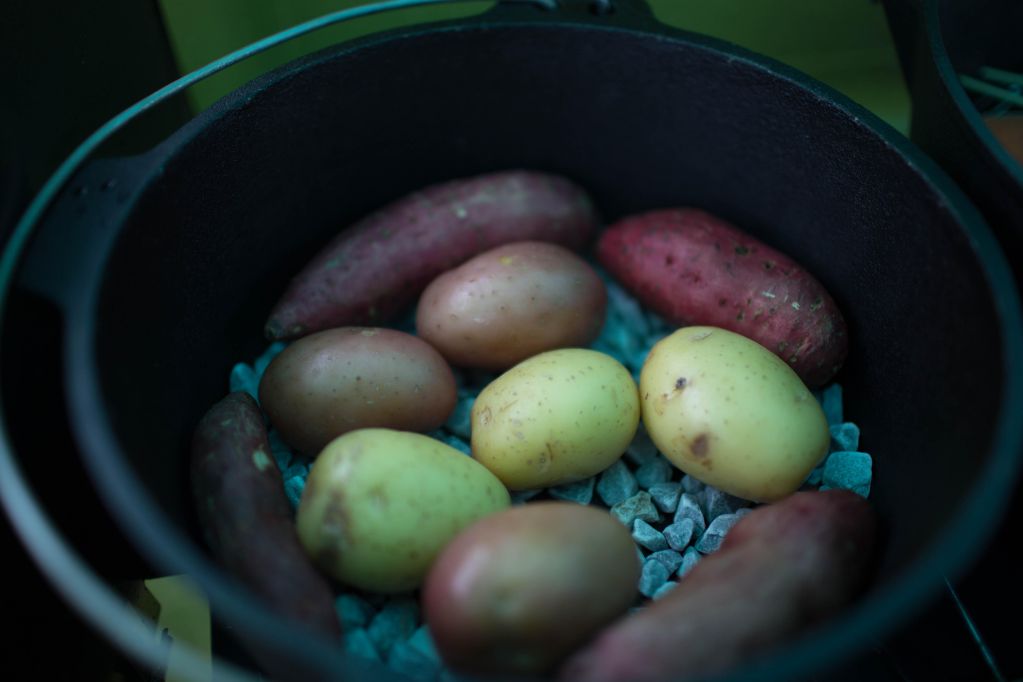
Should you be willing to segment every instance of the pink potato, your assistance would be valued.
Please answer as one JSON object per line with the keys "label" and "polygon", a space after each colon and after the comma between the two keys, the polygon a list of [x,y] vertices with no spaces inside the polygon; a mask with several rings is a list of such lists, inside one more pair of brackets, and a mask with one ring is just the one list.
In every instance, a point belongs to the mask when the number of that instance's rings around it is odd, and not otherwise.
{"label": "pink potato", "polygon": [[627,217],[607,228],[597,244],[598,259],[608,271],[645,305],[675,325],[703,325],[723,328],[750,337],[785,360],[809,388],[821,387],[833,377],[846,358],[848,340],[846,322],[830,295],[812,275],[786,256],[721,219],[698,209],[672,208]]}
{"label": "pink potato", "polygon": [[428,286],[419,301],[416,324],[418,335],[436,348],[448,361],[457,366],[497,370],[503,370],[539,353],[560,348],[588,346],[598,335],[604,323],[606,307],[606,290],[598,274],[586,261],[561,246],[540,242],[516,242],[492,249],[441,275]]}
{"label": "pink potato", "polygon": [[699,562],[674,590],[638,613],[614,623],[568,661],[559,672],[563,682],[628,682],[693,679],[721,673],[764,653],[832,615],[850,602],[864,583],[874,539],[875,519],[866,500],[848,491],[831,490],[824,492],[801,492],[773,504],[757,508],[730,531],[718,551]]}
{"label": "pink potato", "polygon": [[443,272],[488,249],[513,241],[538,240],[553,242],[577,250],[586,245],[595,232],[598,218],[591,200],[577,185],[557,175],[516,170],[477,176],[428,187],[380,209],[337,235],[292,281],[270,315],[264,331],[269,339],[295,338],[322,329],[347,325],[380,324],[413,302],[431,280]]}
{"label": "pink potato", "polygon": [[475,523],[448,544],[432,566],[422,591],[423,612],[443,661],[457,672],[473,675],[525,675],[549,672],[570,653],[634,603],[640,568],[634,544],[628,530],[605,510],[569,502],[541,502],[510,508]]}

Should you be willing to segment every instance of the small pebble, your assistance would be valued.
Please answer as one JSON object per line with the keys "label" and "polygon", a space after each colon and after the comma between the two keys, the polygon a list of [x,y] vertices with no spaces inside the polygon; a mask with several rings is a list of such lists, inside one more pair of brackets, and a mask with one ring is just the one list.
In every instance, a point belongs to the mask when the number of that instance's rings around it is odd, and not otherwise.
{"label": "small pebble", "polygon": [[380,662],[381,658],[366,630],[362,628],[356,628],[358,629],[346,630],[344,634],[344,644],[345,650],[354,655]]}
{"label": "small pebble", "polygon": [[608,297],[608,308],[612,315],[620,320],[621,326],[629,335],[633,342],[649,333],[648,322],[643,310],[638,301],[626,292],[613,279],[605,278]]}
{"label": "small pebble", "polygon": [[427,434],[428,436],[446,444],[463,453],[471,456],[471,447],[469,443],[454,435],[444,429],[438,429]]}
{"label": "small pebble", "polygon": [[287,347],[287,343],[279,341],[270,344],[264,353],[256,359],[252,366],[258,383],[270,362]]}
{"label": "small pebble", "polygon": [[655,504],[660,511],[670,514],[672,514],[676,511],[682,492],[681,483],[674,481],[652,484],[648,490]]}
{"label": "small pebble", "polygon": [[364,627],[369,621],[374,612],[369,603],[357,595],[344,593],[338,596],[335,601],[335,609],[345,632],[351,629]]}
{"label": "small pebble", "polygon": [[632,533],[632,537],[636,543],[649,550],[655,552],[668,549],[668,543],[663,534],[641,519],[637,519],[634,523]]}
{"label": "small pebble", "polygon": [[835,425],[843,423],[842,387],[838,384],[831,384],[822,391],[820,398],[821,406],[829,425]]}
{"label": "small pebble", "polygon": [[734,513],[737,510],[748,506],[748,501],[721,491],[711,486],[706,486],[704,493],[704,506],[706,519],[713,519],[721,515]]}
{"label": "small pebble", "polygon": [[612,507],[635,495],[639,489],[637,481],[623,461],[619,459],[601,474],[596,487],[597,492],[599,496],[607,506]]}
{"label": "small pebble", "polygon": [[823,462],[813,469],[806,480],[805,485],[812,486],[818,486],[820,485],[823,473]]}
{"label": "small pebble", "polygon": [[705,532],[706,526],[706,522],[698,501],[694,496],[689,493],[683,493],[681,497],[679,505],[674,517],[673,522],[677,524],[681,522],[685,519],[691,519],[694,526],[693,532],[695,537],[699,537]]}
{"label": "small pebble", "polygon": [[380,654],[386,657],[396,642],[408,639],[416,629],[419,617],[419,606],[415,600],[408,598],[396,598],[385,604],[373,619],[367,629],[370,638]]}
{"label": "small pebble", "polygon": [[855,423],[849,422],[829,426],[831,437],[831,451],[857,451],[859,446],[860,429]]}
{"label": "small pebble", "polygon": [[459,390],[457,403],[452,413],[445,424],[445,428],[456,436],[468,440],[471,436],[471,412],[475,399],[474,392],[469,390]]}
{"label": "small pebble", "polygon": [[647,560],[644,564],[642,569],[638,587],[640,593],[647,597],[652,597],[661,586],[666,583],[669,577],[669,572],[662,562]]}
{"label": "small pebble", "polygon": [[511,504],[521,504],[526,502],[540,494],[543,489],[534,489],[530,490],[510,491]]}
{"label": "small pebble", "polygon": [[645,491],[641,491],[612,507],[610,513],[629,529],[637,518],[652,524],[660,521],[660,516],[652,501],[650,494]]}
{"label": "small pebble", "polygon": [[428,626],[424,624],[418,628],[408,641],[408,644],[428,658],[440,662],[440,657],[437,651],[431,634]]}
{"label": "small pebble", "polygon": [[626,457],[635,465],[640,466],[655,459],[658,455],[657,449],[644,428],[641,423],[636,434],[626,450]]}
{"label": "small pebble", "polygon": [[268,431],[268,439],[272,453],[280,470],[285,471],[290,465],[295,456],[290,447],[285,443],[276,429],[270,428]]}
{"label": "small pebble", "polygon": [[725,514],[715,518],[710,524],[695,545],[696,550],[704,554],[712,553],[718,549],[727,533],[742,516],[738,514]]}
{"label": "small pebble", "polygon": [[285,480],[284,485],[285,494],[292,507],[297,509],[303,493],[306,481],[306,476],[295,476],[295,477]]}
{"label": "small pebble", "polygon": [[567,501],[575,502],[582,505],[589,505],[593,497],[596,479],[595,476],[579,481],[549,488],[547,491],[550,496],[556,499]]}
{"label": "small pebble", "polygon": [[648,489],[653,485],[670,481],[674,468],[667,460],[660,456],[658,456],[639,466],[635,473],[635,477],[638,484],[642,489]]}
{"label": "small pebble", "polygon": [[670,581],[665,582],[662,586],[655,591],[652,597],[655,600],[659,599],[667,594],[671,591],[678,586],[678,582],[669,580]]}
{"label": "small pebble", "polygon": [[668,549],[667,550],[657,551],[651,554],[647,559],[661,562],[668,570],[669,574],[675,573],[679,568],[682,562],[682,557],[679,552]]}
{"label": "small pebble", "polygon": [[405,641],[397,641],[388,653],[387,664],[390,669],[396,672],[407,675],[416,680],[435,680],[441,670],[438,661],[429,658]]}
{"label": "small pebble", "polygon": [[688,547],[682,555],[682,560],[679,568],[676,574],[678,578],[682,578],[691,571],[694,566],[700,561],[701,557],[700,553],[693,547]]}
{"label": "small pebble", "polygon": [[869,454],[860,452],[833,452],[826,460],[822,478],[823,484],[820,488],[839,488],[852,491],[864,497],[869,495],[872,476],[872,459]]}
{"label": "small pebble", "polygon": [[684,550],[693,539],[695,529],[695,525],[692,518],[688,517],[666,527],[663,532],[663,535],[667,541],[670,548],[679,552]]}
{"label": "small pebble", "polygon": [[259,380],[254,371],[251,367],[243,363],[238,363],[232,369],[229,379],[229,388],[231,392],[244,391],[258,401],[258,388]]}
{"label": "small pebble", "polygon": [[702,492],[705,487],[705,484],[689,475],[685,474],[682,478],[681,483],[684,492],[692,494],[696,494]]}

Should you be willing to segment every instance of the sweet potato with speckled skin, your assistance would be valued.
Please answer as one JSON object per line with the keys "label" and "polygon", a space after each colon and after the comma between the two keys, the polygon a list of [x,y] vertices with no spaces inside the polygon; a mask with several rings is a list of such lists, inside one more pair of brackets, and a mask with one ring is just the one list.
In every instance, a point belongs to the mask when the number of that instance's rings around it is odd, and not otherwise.
{"label": "sweet potato with speckled skin", "polygon": [[830,616],[847,604],[863,585],[874,540],[875,522],[871,508],[864,499],[848,491],[800,492],[784,500],[755,510],[730,530],[719,550],[698,563],[672,592],[608,628],[564,664],[559,677],[566,682],[628,682],[693,679],[721,673],[762,654]]}
{"label": "sweet potato with speckled skin", "polygon": [[596,232],[597,214],[589,197],[577,186],[563,177],[530,171],[507,171],[448,182],[421,190],[380,209],[337,235],[293,280],[271,314],[264,330],[269,340],[295,338],[319,330],[340,326],[381,324],[411,303],[436,276],[480,253],[508,242],[531,240],[553,242],[579,251]]}
{"label": "sweet potato with speckled skin", "polygon": [[200,421],[193,435],[191,468],[192,487],[199,519],[215,557],[229,572],[238,577],[280,614],[333,638],[340,638],[341,626],[333,606],[333,595],[329,583],[312,565],[299,541],[289,504],[285,496],[282,478],[271,452],[262,415],[255,401],[246,392],[234,392],[215,404]]}
{"label": "sweet potato with speckled skin", "polygon": [[610,226],[601,236],[597,249],[598,259],[611,274],[643,304],[675,325],[704,325],[724,328],[755,340],[789,363],[808,387],[815,388],[829,382],[845,360],[848,340],[846,323],[831,296],[813,276],[788,257],[711,214],[696,209],[674,208],[627,217]]}

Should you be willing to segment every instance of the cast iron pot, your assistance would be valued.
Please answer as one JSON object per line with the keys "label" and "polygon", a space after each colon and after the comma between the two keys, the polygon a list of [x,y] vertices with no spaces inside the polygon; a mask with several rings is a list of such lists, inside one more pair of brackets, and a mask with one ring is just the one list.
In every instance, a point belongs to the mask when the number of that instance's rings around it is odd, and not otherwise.
{"label": "cast iron pot", "polygon": [[[530,6],[500,6],[484,17],[387,33],[324,51],[283,67],[231,94],[145,155],[92,162],[69,181],[33,235],[31,221],[22,224],[3,262],[5,367],[23,370],[34,359],[25,320],[50,320],[60,332],[60,354],[50,359],[62,388],[71,437],[103,504],[150,571],[190,574],[209,596],[214,616],[234,640],[245,642],[274,675],[304,679],[380,679],[388,675],[344,656],[336,645],[285,623],[214,565],[198,540],[186,476],[189,438],[200,415],[224,394],[231,365],[262,352],[261,324],[290,277],[336,230],[390,200],[433,182],[511,167],[535,168],[569,175],[592,193],[605,220],[656,207],[694,205],[715,212],[796,258],[828,287],[850,323],[850,357],[841,375],[848,417],[858,423],[876,466],[871,499],[882,520],[881,545],[869,591],[842,615],[736,673],[736,678],[791,679],[838,666],[905,622],[976,557],[1007,500],[1020,460],[1023,401],[1023,335],[1016,287],[1002,254],[982,219],[945,175],[912,145],[868,112],[795,71],[737,48],[658,24],[639,2],[618,2],[614,8],[567,3],[553,12]],[[19,460],[39,459],[30,430],[9,417],[22,385],[5,386],[4,472],[18,472],[9,448],[20,443]],[[11,500],[32,503],[19,477],[4,488],[5,502],[46,573],[62,581],[68,553],[40,550]],[[7,355],[13,339],[25,355]]]}
{"label": "cast iron pot", "polygon": [[885,0],[884,4],[912,101],[911,139],[947,171],[980,210],[994,231],[1011,263],[1018,281],[1023,273],[1023,167],[1004,149],[985,124],[974,102],[959,80],[960,74],[973,75],[982,65],[1018,72],[1023,70],[1021,35],[1023,28],[1023,4],[1015,0],[983,0],[967,2],[952,0]]}

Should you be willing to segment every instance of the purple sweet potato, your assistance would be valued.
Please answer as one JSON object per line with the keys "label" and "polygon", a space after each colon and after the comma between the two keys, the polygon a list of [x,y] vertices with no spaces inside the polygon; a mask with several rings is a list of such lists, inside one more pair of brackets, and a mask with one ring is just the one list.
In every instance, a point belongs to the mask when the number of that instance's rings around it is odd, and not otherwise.
{"label": "purple sweet potato", "polygon": [[655,211],[628,217],[609,227],[600,238],[597,249],[599,262],[645,305],[675,325],[703,325],[721,327],[755,340],[789,363],[807,386],[814,388],[826,384],[840,368],[847,354],[847,327],[838,307],[823,286],[810,274],[790,258],[713,215],[697,209],[679,208]]}
{"label": "purple sweet potato", "polygon": [[848,491],[800,492],[780,502],[758,508],[742,520],[727,535],[720,549],[697,564],[673,591],[641,611],[615,623],[566,662],[559,677],[566,682],[626,682],[693,679],[721,673],[758,656],[836,613],[857,594],[865,579],[876,526],[871,508],[864,499]]}
{"label": "purple sweet potato", "polygon": [[199,519],[214,555],[221,565],[265,599],[268,605],[284,616],[335,639],[341,636],[341,626],[333,606],[333,596],[329,583],[312,565],[299,541],[289,504],[284,493],[282,478],[271,452],[262,415],[256,403],[246,392],[234,392],[215,404],[200,421],[194,433],[192,445],[192,484]]}
{"label": "purple sweet potato", "polygon": [[369,215],[334,238],[293,280],[271,314],[264,330],[268,339],[296,338],[318,330],[340,326],[381,324],[410,304],[436,276],[480,253],[508,242],[531,240],[554,242],[578,251],[594,234],[598,218],[591,200],[577,185],[559,176],[527,171],[507,171],[447,182],[418,191]]}

